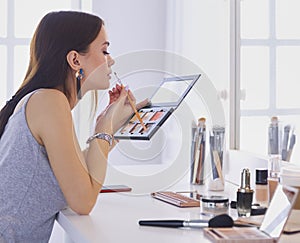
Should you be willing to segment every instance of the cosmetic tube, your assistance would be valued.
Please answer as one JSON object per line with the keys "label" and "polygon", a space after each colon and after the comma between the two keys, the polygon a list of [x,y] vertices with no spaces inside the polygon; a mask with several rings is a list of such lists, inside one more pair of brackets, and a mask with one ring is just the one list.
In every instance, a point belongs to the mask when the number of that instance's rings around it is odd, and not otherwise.
{"label": "cosmetic tube", "polygon": [[238,216],[241,217],[250,217],[251,213],[251,208],[253,197],[253,191],[250,186],[250,172],[248,168],[244,168],[241,174],[241,185],[237,192],[237,206]]}

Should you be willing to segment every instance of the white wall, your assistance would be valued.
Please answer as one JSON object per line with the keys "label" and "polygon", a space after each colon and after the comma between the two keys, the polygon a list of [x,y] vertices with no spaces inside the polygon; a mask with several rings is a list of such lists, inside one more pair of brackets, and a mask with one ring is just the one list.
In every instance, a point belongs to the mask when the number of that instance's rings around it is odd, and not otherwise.
{"label": "white wall", "polygon": [[[218,96],[220,91],[226,90],[227,94],[229,95],[229,37],[230,32],[229,19],[229,0],[191,0],[187,1],[181,0],[169,1],[168,16],[169,23],[167,30],[167,39],[166,49],[176,52],[190,60],[201,68],[206,74],[216,89]],[[227,131],[229,131],[229,100],[228,97],[226,101],[222,100],[226,122]],[[197,113],[201,116],[201,110]],[[197,110],[197,106],[193,109]],[[217,97],[215,97],[217,102]]]}
{"label": "white wall", "polygon": [[[194,66],[198,67],[206,73],[216,90],[211,91],[209,102],[220,103],[217,96],[218,90],[229,89],[229,0],[223,0],[150,0],[98,0],[93,2],[93,12],[97,14],[104,19],[109,39],[111,43],[110,52],[117,62],[113,68],[131,88],[138,99],[144,97],[153,85],[157,85],[165,74],[163,70],[173,64],[173,74],[190,74],[196,70]],[[132,147],[145,157],[143,161],[140,155],[124,154],[124,150],[117,149],[110,156],[110,163],[116,165],[142,164],[146,171],[147,165],[165,164],[167,155],[175,152],[177,144],[165,151],[156,153],[166,142],[170,145],[170,139],[165,138],[165,134],[159,134],[150,142],[123,143],[121,147]],[[146,60],[140,57],[140,66],[133,61],[136,52],[140,53],[148,50],[156,50],[167,51],[186,62],[190,62],[192,67],[186,68],[179,62],[169,64],[166,57],[157,55],[153,60]],[[188,107],[195,116],[190,118],[190,124],[182,128],[181,133],[185,134],[190,132],[192,121],[196,122],[200,116],[208,116],[216,111],[209,111],[203,97],[188,101]],[[106,93],[100,92],[100,107],[104,107],[107,101]],[[222,102],[226,116],[226,125],[228,125],[228,101]],[[164,125],[169,131],[176,128],[176,122]],[[147,65],[151,66],[157,60],[158,69],[147,69]],[[189,150],[186,150],[184,163],[189,163]],[[199,83],[199,93],[205,92]],[[158,56],[166,61],[160,63]],[[177,132],[172,130],[175,137]]]}
{"label": "white wall", "polygon": [[[117,62],[115,66],[116,70],[121,69],[118,63],[120,55],[127,55],[135,51],[141,51],[149,49],[156,49],[166,51],[177,54],[187,59],[204,71],[215,87],[217,92],[225,89],[229,95],[229,4],[230,0],[151,0],[129,0],[125,1],[119,0],[96,0],[93,5],[93,11],[104,18],[108,32],[109,38],[112,44],[110,49]],[[133,90],[149,84],[156,84],[160,77],[157,73],[149,72],[141,76],[131,75],[128,81]],[[225,113],[227,128],[229,119],[229,100],[222,101]],[[131,65],[130,61],[124,65]],[[197,115],[201,116],[201,110]]]}
{"label": "white wall", "polygon": [[165,35],[166,25],[165,21],[166,1],[156,0],[128,0],[124,1],[120,0],[98,0],[93,2],[93,12],[97,14],[104,19],[109,35],[109,39],[112,45],[110,49],[112,50],[112,54],[116,56],[136,50],[151,49],[165,49]]}

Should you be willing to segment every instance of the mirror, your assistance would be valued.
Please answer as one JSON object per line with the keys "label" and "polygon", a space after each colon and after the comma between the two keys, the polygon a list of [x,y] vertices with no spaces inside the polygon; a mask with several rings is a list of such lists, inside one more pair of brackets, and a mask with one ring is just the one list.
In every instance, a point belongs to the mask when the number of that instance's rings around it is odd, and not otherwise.
{"label": "mirror", "polygon": [[168,103],[173,104],[177,104],[184,98],[185,92],[192,83],[193,81],[192,79],[190,80],[183,80],[169,81],[165,82],[160,86],[152,97],[151,99],[152,105],[157,106],[155,105],[162,104],[166,104]]}
{"label": "mirror", "polygon": [[277,187],[271,202],[262,223],[260,229],[266,233],[273,238],[277,238],[280,237],[281,233],[296,199],[297,193],[297,189],[296,189],[279,184]]}

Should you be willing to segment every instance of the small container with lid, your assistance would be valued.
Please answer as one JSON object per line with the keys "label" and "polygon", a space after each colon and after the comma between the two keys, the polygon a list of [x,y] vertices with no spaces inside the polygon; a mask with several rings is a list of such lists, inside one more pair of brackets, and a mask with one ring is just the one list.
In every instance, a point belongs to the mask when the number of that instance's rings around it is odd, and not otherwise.
{"label": "small container with lid", "polygon": [[221,214],[228,213],[229,204],[229,200],[227,197],[215,195],[211,195],[213,196],[203,196],[201,199],[201,210],[202,214],[216,215]]}
{"label": "small container with lid", "polygon": [[267,206],[268,204],[268,169],[264,168],[257,168],[256,171],[255,190],[255,196],[256,202],[260,204],[262,206]]}

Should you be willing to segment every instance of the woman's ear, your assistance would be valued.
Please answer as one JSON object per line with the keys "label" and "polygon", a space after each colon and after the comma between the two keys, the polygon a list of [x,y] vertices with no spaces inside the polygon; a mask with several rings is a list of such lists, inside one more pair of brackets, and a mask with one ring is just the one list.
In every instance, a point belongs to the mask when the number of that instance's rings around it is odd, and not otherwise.
{"label": "woman's ear", "polygon": [[67,61],[69,65],[73,70],[77,71],[81,67],[79,54],[77,51],[76,51],[73,50],[68,53],[66,59],[67,57]]}

